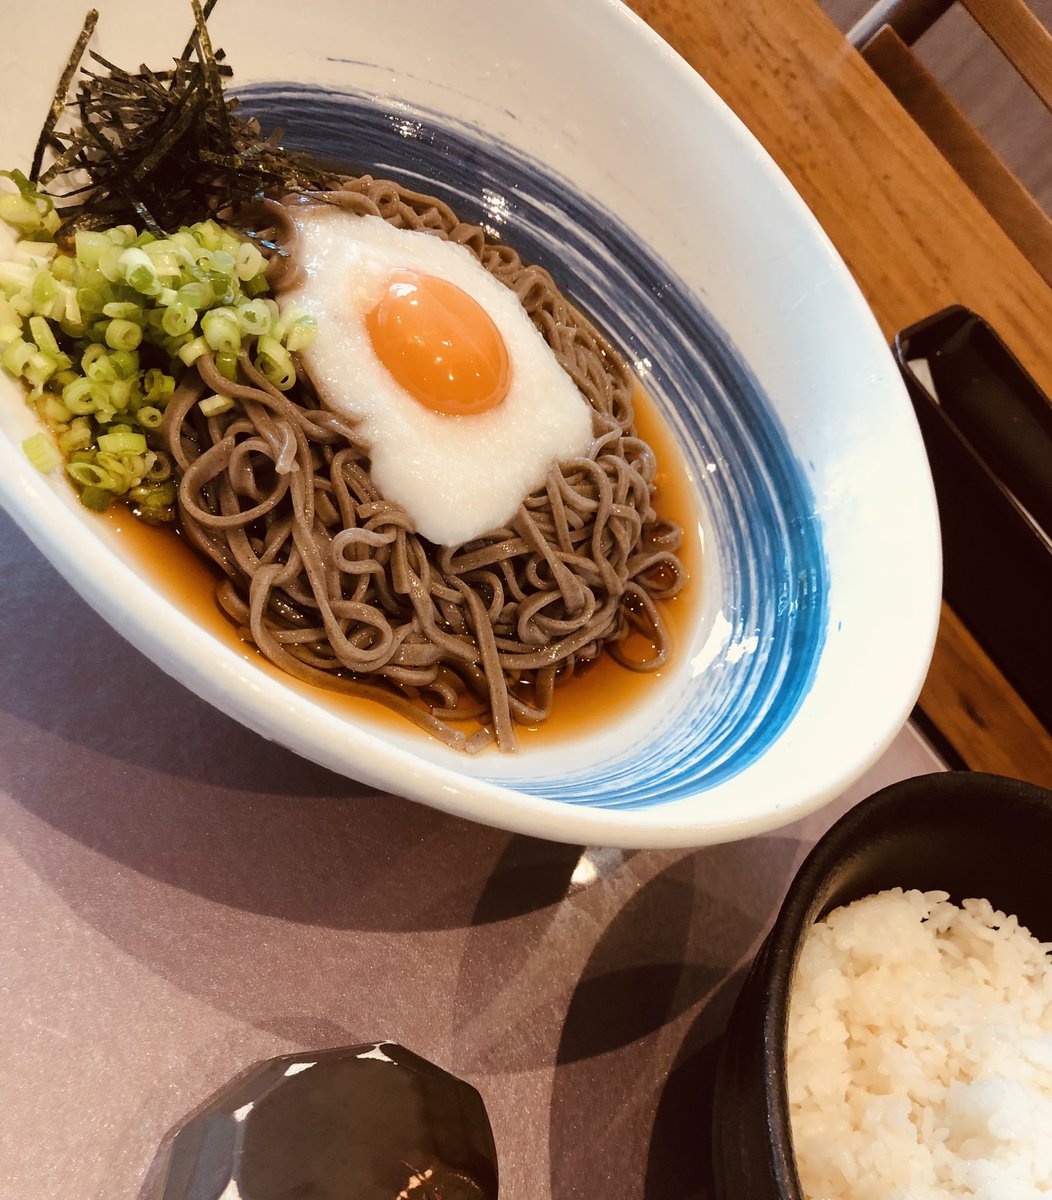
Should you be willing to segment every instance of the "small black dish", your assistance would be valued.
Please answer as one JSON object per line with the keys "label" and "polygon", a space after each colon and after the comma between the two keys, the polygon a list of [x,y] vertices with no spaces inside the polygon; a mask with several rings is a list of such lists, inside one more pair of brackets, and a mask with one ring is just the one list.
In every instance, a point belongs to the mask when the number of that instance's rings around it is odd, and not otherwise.
{"label": "small black dish", "polygon": [[482,1098],[472,1086],[397,1044],[377,1043],[284,1055],[254,1064],[225,1086],[164,1140],[140,1200],[392,1200],[411,1195],[420,1200],[497,1200],[498,1170],[492,1132]]}
{"label": "small black dish", "polygon": [[802,1200],[793,1152],[785,1074],[788,1001],[801,943],[812,923],[836,907],[889,888],[944,890],[957,903],[968,897],[987,897],[995,908],[1014,915],[1040,940],[1052,940],[1052,890],[1048,866],[1052,835],[1052,792],[1012,779],[978,773],[953,772],[913,778],[883,789],[843,816],[815,846],[793,881],[774,927],[750,969],[726,1033],[716,1085],[713,1122],[713,1165],[717,1200]]}
{"label": "small black dish", "polygon": [[[1048,620],[1048,599],[1052,592],[1052,403],[991,326],[967,308],[954,305],[898,333],[892,346],[912,400],[930,464],[938,504],[943,551],[943,592],[947,601],[1042,722],[1052,731],[1052,624]],[[1006,597],[1012,598],[1006,620]]]}

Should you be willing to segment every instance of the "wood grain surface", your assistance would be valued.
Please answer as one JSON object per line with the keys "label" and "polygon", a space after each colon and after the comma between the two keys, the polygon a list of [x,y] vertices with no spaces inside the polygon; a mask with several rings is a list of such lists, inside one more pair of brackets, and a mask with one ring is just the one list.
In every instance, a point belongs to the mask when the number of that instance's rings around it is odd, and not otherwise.
{"label": "wood grain surface", "polygon": [[962,0],[963,5],[1047,106],[1052,109],[1052,39],[1039,19],[1022,0]]}
{"label": "wood grain surface", "polygon": [[[916,44],[915,52],[988,141],[1033,194],[1046,212],[1052,213],[1052,116],[1023,80],[1007,62],[999,49],[961,4],[954,4]],[[820,5],[844,31],[848,30],[872,6],[874,0],[820,0]],[[1052,29],[1052,0],[1027,0],[1028,6],[1046,29]]]}
{"label": "wood grain surface", "polygon": [[876,73],[1046,281],[1052,284],[1052,221],[926,66],[889,26],[885,25],[866,45],[862,55]]}
{"label": "wood grain surface", "polygon": [[[1046,392],[1052,395],[1052,356],[1048,352],[1052,315],[1052,290],[830,20],[808,0],[633,0],[632,7],[711,84],[772,155],[836,244],[887,336],[948,305],[965,304],[989,320]],[[959,623],[944,610],[943,627],[921,703],[929,717],[971,768],[1006,771],[1005,747],[1011,747],[1012,774],[1052,785],[1052,741],[973,640],[959,638]]]}
{"label": "wood grain surface", "polygon": [[922,695],[922,704],[930,719],[938,721],[939,731],[967,763],[985,770],[1048,785],[1052,779],[1052,743],[1040,722],[1000,675],[963,623],[944,605],[935,662]]}

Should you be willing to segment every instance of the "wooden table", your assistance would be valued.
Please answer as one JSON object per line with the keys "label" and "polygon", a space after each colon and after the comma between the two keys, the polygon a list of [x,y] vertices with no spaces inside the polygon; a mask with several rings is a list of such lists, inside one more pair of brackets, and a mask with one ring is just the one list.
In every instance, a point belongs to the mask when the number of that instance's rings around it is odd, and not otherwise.
{"label": "wooden table", "polygon": [[[887,336],[950,304],[962,304],[980,313],[995,327],[1047,394],[1052,394],[1052,359],[1048,336],[1052,325],[1052,291],[835,27],[809,0],[635,0],[631,6],[697,69],[766,147],[822,224],[852,272]],[[953,613],[945,604],[938,644],[920,704],[924,712],[968,767],[1025,778],[1052,788],[1052,739]]]}
{"label": "wooden table", "polygon": [[[0,1025],[6,1030],[0,1077],[6,1104],[0,1131],[0,1200],[108,1200],[135,1195],[161,1135],[247,1063],[277,1053],[390,1036],[471,1080],[487,1098],[501,1155],[502,1200],[611,1196],[621,1200],[688,1200],[705,1195],[704,1108],[719,1036],[743,965],[754,955],[801,857],[837,814],[886,783],[939,766],[912,730],[834,806],[776,834],[706,851],[627,854],[550,845],[470,824],[344,781],[255,737],[164,676],[90,612],[5,518],[0,519],[0,908]],[[810,0],[640,0],[639,9],[722,92],[779,160],[840,247],[888,332],[954,299],[976,305],[995,321],[1044,385],[1052,389],[1052,367],[1041,358],[1052,307],[1047,293]]]}

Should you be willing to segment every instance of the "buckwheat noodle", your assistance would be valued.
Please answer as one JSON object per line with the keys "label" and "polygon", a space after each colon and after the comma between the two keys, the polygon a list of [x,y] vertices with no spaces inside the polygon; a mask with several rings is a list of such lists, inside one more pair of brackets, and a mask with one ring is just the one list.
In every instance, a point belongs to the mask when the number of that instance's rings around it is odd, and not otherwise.
{"label": "buckwheat noodle", "polygon": [[[381,702],[456,749],[472,752],[495,740],[504,752],[516,748],[516,725],[541,723],[551,712],[555,688],[590,665],[604,649],[634,671],[657,670],[668,657],[668,639],[657,604],[683,587],[679,528],[658,518],[652,506],[655,454],[633,429],[633,379],[620,356],[539,267],[524,264],[513,249],[487,240],[481,227],[461,222],[442,201],[366,175],[310,199],[381,217],[398,227],[429,232],[466,246],[490,272],[512,289],[593,410],[593,444],[588,454],[559,463],[506,527],[454,548],[438,547],[417,535],[405,510],[381,498],[369,474],[369,449],[351,424],[327,408],[300,361],[293,390],[283,394],[258,372],[243,349],[237,384],[221,375],[207,354],[187,373],[165,412],[165,439],[181,473],[178,498],[182,532],[225,573],[217,594],[221,606],[267,659],[298,680]],[[291,199],[259,205],[254,224],[291,253],[271,257],[270,280],[278,293],[296,281],[295,231],[287,211]],[[196,401],[213,391],[235,402],[221,415],[204,417]],[[629,655],[624,639],[637,630],[653,648],[640,659]],[[482,724],[473,734],[450,722],[465,718]]]}

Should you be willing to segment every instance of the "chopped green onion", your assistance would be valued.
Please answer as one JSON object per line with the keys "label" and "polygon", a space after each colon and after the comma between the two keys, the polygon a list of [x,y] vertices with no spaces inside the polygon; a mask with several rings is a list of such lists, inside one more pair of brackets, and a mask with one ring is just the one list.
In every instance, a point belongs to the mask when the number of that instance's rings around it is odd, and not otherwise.
{"label": "chopped green onion", "polygon": [[[149,439],[164,424],[164,412],[183,369],[210,352],[221,375],[236,383],[239,354],[253,338],[255,363],[272,384],[286,391],[297,379],[292,355],[310,343],[317,323],[298,306],[281,307],[268,293],[265,258],[257,245],[209,220],[162,237],[124,224],[105,231],[77,230],[66,254],[49,236],[57,219],[51,203],[12,173],[20,192],[0,197],[0,217],[14,215],[21,237],[6,262],[0,260],[0,364],[29,385],[28,403],[55,434],[54,444],[43,434],[54,468],[62,459],[86,506],[104,510],[115,497],[125,497],[145,520],[172,521],[176,498],[171,457],[149,447]],[[210,419],[234,409],[233,399],[217,393],[199,402],[200,411]]]}
{"label": "chopped green onion", "polygon": [[148,468],[144,478],[151,482],[163,482],[171,477],[173,470],[172,460],[168,455],[162,452],[156,452],[153,461]]}
{"label": "chopped green onion", "polygon": [[98,264],[98,269],[106,280],[116,283],[122,279],[122,271],[120,260],[123,250],[122,246],[113,244],[112,242],[100,253]]}
{"label": "chopped green onion", "polygon": [[209,284],[205,282],[190,282],[178,288],[177,297],[178,301],[193,309],[205,309],[214,303],[215,297]]}
{"label": "chopped green onion", "polygon": [[59,425],[64,425],[69,421],[72,415],[69,409],[63,404],[59,398],[52,393],[44,393],[38,406],[38,410],[45,419]]}
{"label": "chopped green onion", "polygon": [[51,440],[44,433],[37,433],[26,439],[23,443],[23,449],[27,457],[33,466],[43,474],[49,474],[61,465],[62,461],[61,455]]}
{"label": "chopped green onion", "polygon": [[265,275],[260,274],[242,282],[242,290],[247,297],[251,298],[259,297],[269,291],[269,285],[266,279]]}
{"label": "chopped green onion", "polygon": [[102,313],[105,302],[102,294],[94,288],[83,287],[77,289],[75,294],[77,302],[83,314],[94,316]]}
{"label": "chopped green onion", "polygon": [[132,321],[118,318],[110,321],[105,334],[105,342],[114,349],[121,350],[130,350],[136,348],[142,340],[142,330],[140,326]]}
{"label": "chopped green onion", "polygon": [[227,275],[222,273],[213,271],[208,273],[208,281],[213,293],[216,303],[221,306],[230,306],[237,300],[240,289],[238,284]]}
{"label": "chopped green onion", "polygon": [[36,276],[34,269],[30,264],[7,261],[0,264],[0,287],[10,294],[16,291],[31,288]]}
{"label": "chopped green onion", "polygon": [[134,380],[118,378],[107,388],[107,399],[114,408],[122,412],[128,407],[132,397]]}
{"label": "chopped green onion", "polygon": [[105,233],[112,243],[122,247],[129,246],[135,241],[137,234],[136,228],[128,223],[109,228]]}
{"label": "chopped green onion", "polygon": [[95,456],[95,467],[106,475],[103,483],[116,492],[122,492],[140,481],[145,465],[141,457],[133,455],[120,455],[100,449]]}
{"label": "chopped green onion", "polygon": [[236,312],[238,323],[242,331],[252,336],[258,336],[270,333],[272,328],[273,320],[270,310],[266,303],[260,300],[255,300],[240,304]]}
{"label": "chopped green onion", "polygon": [[191,365],[203,354],[208,352],[209,346],[206,340],[202,336],[194,339],[179,349],[178,354],[178,358],[187,366]]}
{"label": "chopped green onion", "polygon": [[157,295],[162,289],[157,269],[145,251],[137,247],[132,247],[125,250],[120,257],[119,264],[124,269],[124,276],[128,284],[137,291],[147,296]]}
{"label": "chopped green onion", "polygon": [[96,441],[100,449],[108,453],[118,454],[131,453],[144,453],[147,448],[145,437],[141,434],[123,431],[100,435]]}
{"label": "chopped green onion", "polygon": [[174,485],[168,482],[161,482],[133,487],[128,493],[129,500],[137,506],[136,511],[139,517],[149,523],[166,523],[173,519],[173,509],[176,499],[176,490]]}
{"label": "chopped green onion", "polygon": [[291,352],[296,352],[309,346],[314,341],[317,331],[317,321],[311,315],[302,315],[295,322],[289,330],[285,338],[286,348]]}
{"label": "chopped green onion", "polygon": [[6,193],[0,197],[0,217],[6,222],[21,229],[29,230],[37,228],[39,224],[39,213],[35,206],[13,193]]}
{"label": "chopped green onion", "polygon": [[112,245],[104,233],[92,231],[78,231],[74,237],[76,259],[84,266],[97,266],[103,251]]}
{"label": "chopped green onion", "polygon": [[9,302],[16,313],[23,317],[27,317],[33,314],[33,307],[31,291],[23,289],[9,296]]}
{"label": "chopped green onion", "polygon": [[56,363],[52,357],[42,352],[36,352],[31,355],[22,372],[23,376],[32,384],[37,387],[41,387],[49,380],[56,370]]}
{"label": "chopped green onion", "polygon": [[139,370],[139,353],[135,350],[118,350],[108,356],[118,379],[131,379]]}
{"label": "chopped green onion", "polygon": [[43,352],[50,355],[58,355],[59,351],[58,344],[46,319],[40,316],[32,316],[29,321],[29,329],[38,348]]}
{"label": "chopped green onion", "polygon": [[263,375],[280,390],[288,390],[296,380],[295,369],[288,350],[272,336],[262,336],[257,343],[256,365]]}
{"label": "chopped green onion", "polygon": [[237,354],[228,352],[220,352],[215,355],[215,363],[218,371],[226,378],[232,382],[237,382],[238,357]]}
{"label": "chopped green onion", "polygon": [[150,405],[143,405],[138,410],[136,416],[139,424],[143,427],[149,429],[159,428],[163,421],[163,413],[158,409]]}
{"label": "chopped green onion", "polygon": [[36,346],[20,338],[11,341],[0,356],[0,361],[6,370],[17,377],[22,375],[30,359],[36,351]]}
{"label": "chopped green onion", "polygon": [[202,247],[210,251],[218,250],[222,243],[222,230],[214,220],[207,220],[199,223],[195,228],[196,239]]}
{"label": "chopped green onion", "polygon": [[104,304],[102,312],[106,317],[132,321],[139,324],[145,321],[145,312],[139,304],[123,301],[116,301]]}
{"label": "chopped green onion", "polygon": [[210,261],[211,268],[226,276],[235,272],[236,259],[235,256],[224,250],[217,250],[211,254]]}
{"label": "chopped green onion", "polygon": [[85,372],[89,372],[92,366],[96,364],[99,360],[104,360],[108,359],[108,352],[106,347],[98,343],[92,343],[85,351],[81,359],[81,367]]}
{"label": "chopped green onion", "polygon": [[92,380],[80,377],[64,386],[62,395],[64,404],[73,413],[83,415],[94,411],[97,407],[97,400],[93,392],[94,385]]}
{"label": "chopped green onion", "polygon": [[98,486],[88,485],[83,488],[80,494],[81,503],[86,507],[95,511],[102,512],[106,511],[110,503],[114,498],[114,492]]}
{"label": "chopped green onion", "polygon": [[140,485],[131,490],[130,494],[133,499],[141,503],[156,507],[166,507],[174,504],[176,497],[176,490],[173,484],[166,484],[158,481],[150,485]]}
{"label": "chopped green onion", "polygon": [[266,262],[262,254],[256,245],[250,241],[244,241],[238,248],[236,259],[236,272],[241,282],[246,282],[263,273],[266,268]]}
{"label": "chopped green onion", "polygon": [[175,381],[173,377],[156,368],[152,368],[146,371],[142,381],[143,392],[149,400],[167,399],[175,390]]}
{"label": "chopped green onion", "polygon": [[196,310],[177,299],[173,304],[164,309],[161,321],[161,325],[165,333],[172,337],[178,337],[191,331],[197,322],[198,316]]}
{"label": "chopped green onion", "polygon": [[77,265],[75,259],[68,255],[58,253],[51,262],[51,271],[54,277],[62,282],[73,283],[75,278]]}
{"label": "chopped green onion", "polygon": [[280,316],[274,324],[272,332],[274,337],[283,341],[287,333],[300,319],[307,315],[301,306],[292,303],[281,310]]}
{"label": "chopped green onion", "polygon": [[104,354],[94,359],[86,368],[87,377],[94,382],[107,383],[116,381],[117,376],[116,369],[108,356]]}
{"label": "chopped green onion", "polygon": [[207,417],[219,415],[228,411],[234,407],[234,402],[230,397],[217,394],[213,395],[201,400],[198,404],[199,409]]}
{"label": "chopped green onion", "polygon": [[33,241],[21,240],[13,247],[9,261],[27,265],[33,269],[50,271],[51,260],[57,253],[57,246],[53,243],[44,243]]}
{"label": "chopped green onion", "polygon": [[41,270],[33,281],[31,296],[34,307],[38,313],[47,314],[60,294],[59,284],[49,270]]}
{"label": "chopped green onion", "polygon": [[63,322],[64,331],[74,336],[78,336],[82,332],[83,318],[76,292],[71,286],[66,288],[64,307],[59,319]]}
{"label": "chopped green onion", "polygon": [[58,439],[59,448],[65,455],[70,456],[76,451],[85,449],[93,440],[94,436],[90,422],[83,417],[76,417],[72,422],[68,431],[60,435]]}
{"label": "chopped green onion", "polygon": [[83,487],[98,487],[105,486],[109,479],[108,473],[99,468],[94,462],[81,460],[76,456],[72,456],[70,461],[67,465],[67,473],[79,484]]}
{"label": "chopped green onion", "polygon": [[212,350],[230,353],[236,353],[241,343],[241,333],[235,311],[225,306],[205,313],[201,321],[202,329],[206,342]]}
{"label": "chopped green onion", "polygon": [[20,170],[0,171],[0,176],[10,179],[17,186],[18,194],[6,193],[0,197],[0,218],[22,230],[27,236],[38,233],[53,234],[59,228],[60,220],[50,199],[39,192]]}

